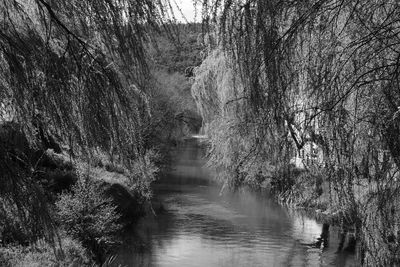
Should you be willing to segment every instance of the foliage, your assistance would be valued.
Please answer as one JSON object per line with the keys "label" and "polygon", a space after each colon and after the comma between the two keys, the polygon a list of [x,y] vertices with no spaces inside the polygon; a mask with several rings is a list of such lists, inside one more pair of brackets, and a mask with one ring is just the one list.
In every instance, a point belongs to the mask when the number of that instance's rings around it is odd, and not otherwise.
{"label": "foliage", "polygon": [[[369,195],[368,197],[370,198],[365,207],[366,211],[362,215],[362,222],[361,240],[365,245],[363,261],[364,261],[365,265],[371,266],[384,265],[389,266],[400,261],[399,255],[400,246],[398,241],[400,221],[398,215],[399,211],[399,197],[397,193],[395,196],[390,196],[390,202],[384,199],[389,196],[385,194],[384,195],[378,196]],[[389,209],[389,213],[385,211]],[[383,204],[387,207],[382,207]]]}
{"label": "foliage", "polygon": [[[11,106],[14,120],[22,123],[23,129],[31,142],[35,142],[38,136],[36,132],[42,131],[61,138],[76,153],[98,147],[108,151],[113,145],[121,156],[127,157],[132,154],[138,156],[135,146],[141,144],[139,132],[141,121],[146,118],[144,85],[143,80],[147,78],[143,43],[146,38],[144,22],[157,22],[160,18],[158,7],[150,1],[132,4],[128,1],[115,6],[109,1],[62,1],[49,3],[39,0],[28,1],[24,6],[13,0],[7,0],[1,5],[2,13],[9,13],[14,15],[2,18],[1,56],[4,69],[2,74],[6,84],[1,87],[1,95]],[[92,19],[88,24],[87,18]]]}
{"label": "foliage", "polygon": [[195,81],[192,87],[192,93],[203,120],[203,127],[208,135],[211,143],[210,152],[210,163],[219,170],[220,178],[228,184],[236,186],[244,183],[257,186],[273,174],[276,168],[272,164],[272,159],[271,154],[276,153],[271,145],[268,147],[269,142],[275,142],[274,136],[264,131],[259,125],[262,124],[263,116],[253,117],[247,113],[248,106],[245,101],[243,84],[235,75],[233,64],[235,64],[220,50],[211,51],[200,67],[195,70]]}
{"label": "foliage", "polygon": [[176,144],[181,138],[198,132],[201,126],[201,118],[197,112],[194,101],[191,94],[192,74],[194,67],[200,64],[201,58],[200,54],[203,47],[197,40],[201,32],[200,25],[196,24],[175,24],[170,26],[174,34],[174,38],[170,38],[166,34],[162,34],[154,36],[155,41],[148,44],[148,50],[150,62],[151,75],[153,79],[152,84],[147,92],[149,99],[149,103],[151,119],[144,123],[142,128],[145,147],[147,149],[156,148],[160,154],[157,161],[159,166],[167,166],[168,162],[171,145]]}
{"label": "foliage", "polygon": [[154,66],[152,66],[158,70],[163,70],[169,73],[179,73],[183,74],[190,68],[200,65],[202,60],[202,53],[204,48],[200,38],[202,34],[201,24],[196,23],[190,24],[180,24],[178,23],[170,26],[170,29],[173,33],[173,39],[164,33],[155,37],[156,41],[149,44],[148,50]]}
{"label": "foliage", "polygon": [[[253,134],[247,135],[236,134],[238,140],[230,147],[222,145],[212,155],[226,154],[236,167],[256,162],[267,162],[277,169],[286,164],[309,143],[316,144],[323,154],[323,164],[314,167],[323,168],[330,193],[336,196],[331,204],[351,210],[359,237],[374,234],[369,238],[360,238],[364,252],[360,255],[366,265],[381,266],[398,264],[397,249],[400,240],[397,233],[390,238],[380,238],[384,232],[395,233],[399,215],[391,211],[400,187],[398,174],[400,134],[399,108],[399,21],[400,7],[396,1],[355,1],[351,0],[269,1],[256,0],[214,1],[203,1],[203,17],[205,23],[217,22],[218,45],[231,69],[236,86],[224,86],[218,75],[218,69],[212,64],[213,54],[203,64],[194,88],[203,118],[225,126],[217,134],[222,138],[224,131],[236,133],[251,129]],[[222,92],[227,92],[231,100],[240,99],[236,112],[225,112],[229,102],[218,96]],[[235,154],[226,150],[243,150],[242,146],[252,147],[251,154]],[[389,247],[381,256],[378,251],[380,247]],[[245,181],[241,176],[233,173],[236,181]],[[380,235],[376,242],[372,242],[374,235]],[[227,74],[227,68],[220,68]],[[213,84],[206,86],[201,90],[203,84]],[[377,215],[372,217],[377,207]],[[215,132],[212,127],[209,132]]]}
{"label": "foliage", "polygon": [[116,237],[122,226],[119,221],[120,216],[116,211],[116,207],[112,204],[111,199],[106,198],[100,189],[98,184],[89,178],[81,177],[78,183],[74,185],[70,193],[66,192],[61,194],[60,198],[56,203],[58,221],[67,234],[80,241],[92,254],[96,261],[103,262],[110,249],[117,244]]}
{"label": "foliage", "polygon": [[154,89],[150,92],[152,100],[150,104],[152,112],[152,120],[145,126],[143,131],[144,139],[147,145],[152,146],[160,151],[163,156],[170,147],[170,145],[175,143],[180,139],[185,136],[195,133],[199,130],[201,123],[201,119],[195,108],[195,104],[191,96],[190,89],[191,83],[187,77],[180,73],[168,73],[163,70],[153,71],[156,82]]}
{"label": "foliage", "polygon": [[[137,161],[146,161],[143,135],[144,125],[149,124],[150,119],[148,90],[150,77],[146,54],[146,50],[150,31],[159,31],[162,24],[167,29],[167,20],[174,16],[167,10],[171,7],[168,1],[139,0],[135,1],[83,1],[5,0],[0,3],[0,93],[0,123],[11,120],[27,142],[22,149],[8,142],[14,139],[2,138],[0,145],[0,194],[4,211],[12,211],[12,217],[17,216],[23,227],[30,228],[29,242],[48,234],[48,241],[54,241],[55,228],[49,212],[42,186],[35,178],[38,172],[36,164],[38,157],[31,158],[31,151],[52,148],[58,153],[65,148],[72,158],[82,158],[89,160],[97,149],[106,152],[127,169],[133,168]],[[56,172],[50,179],[58,176]],[[144,173],[139,177],[144,177],[148,174]]]}
{"label": "foliage", "polygon": [[1,168],[0,185],[0,238],[3,244],[12,243],[16,242],[22,244],[33,242],[39,238],[45,238],[50,242],[54,241],[52,234],[55,228],[50,215],[46,201],[46,196],[42,186],[34,179],[37,175],[37,166],[38,160],[33,151],[31,150],[25,137],[16,125],[9,123],[0,126],[0,164]]}
{"label": "foliage", "polygon": [[[6,267],[18,266],[19,267],[30,267],[53,266],[57,265],[67,267],[74,263],[80,266],[92,266],[91,261],[86,251],[79,242],[68,237],[62,237],[61,243],[63,248],[62,257],[56,258],[53,247],[48,243],[42,240],[40,240],[33,244],[27,247],[19,246],[9,246],[0,248],[0,265]],[[61,254],[61,251],[57,252]]]}
{"label": "foliage", "polygon": [[134,162],[132,170],[129,177],[130,178],[128,186],[135,192],[140,192],[141,196],[142,196],[143,200],[149,201],[152,195],[150,186],[152,182],[156,180],[157,175],[159,171],[159,167],[155,164],[156,163],[160,155],[153,150],[148,150],[142,159]]}

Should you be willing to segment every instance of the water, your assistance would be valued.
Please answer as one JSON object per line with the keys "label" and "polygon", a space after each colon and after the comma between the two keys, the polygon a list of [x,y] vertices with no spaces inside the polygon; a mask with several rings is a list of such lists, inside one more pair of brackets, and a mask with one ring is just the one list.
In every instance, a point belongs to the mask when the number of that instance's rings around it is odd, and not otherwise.
{"label": "water", "polygon": [[211,173],[205,168],[202,150],[198,145],[198,141],[194,138],[188,140],[178,148],[173,171],[154,186],[155,194],[165,207],[165,211],[155,216],[150,216],[141,222],[139,234],[144,243],[142,249],[127,246],[120,252],[115,261],[115,265],[130,266],[266,266],[354,266],[354,253],[350,250],[352,242],[348,235],[342,234],[335,228],[319,223],[312,219],[279,205],[265,193],[259,193],[246,189],[220,194],[220,186],[213,182]]}

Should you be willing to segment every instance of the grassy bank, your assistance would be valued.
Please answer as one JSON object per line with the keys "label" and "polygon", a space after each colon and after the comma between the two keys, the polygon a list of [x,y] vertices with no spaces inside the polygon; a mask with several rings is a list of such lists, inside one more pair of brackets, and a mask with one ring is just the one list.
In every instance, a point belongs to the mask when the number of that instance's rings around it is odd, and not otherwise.
{"label": "grassy bank", "polygon": [[[130,172],[104,153],[99,152],[88,160],[81,157],[71,157],[67,152],[69,148],[63,147],[58,150],[30,146],[24,134],[14,125],[8,124],[0,126],[2,166],[8,167],[2,172],[9,171],[9,176],[3,176],[1,189],[0,222],[0,266],[90,266],[94,264],[104,264],[118,247],[124,231],[136,223],[139,218],[145,214],[150,192],[149,185],[156,175],[157,169],[153,163],[152,155],[146,155],[143,162],[136,162]],[[147,170],[147,180],[141,178],[138,168]]]}

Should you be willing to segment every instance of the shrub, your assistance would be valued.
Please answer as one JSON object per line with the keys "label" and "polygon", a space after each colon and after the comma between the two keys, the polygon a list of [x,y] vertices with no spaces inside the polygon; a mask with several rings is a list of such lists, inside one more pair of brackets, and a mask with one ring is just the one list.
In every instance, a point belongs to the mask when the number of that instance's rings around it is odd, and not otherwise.
{"label": "shrub", "polygon": [[48,243],[42,240],[39,241],[29,246],[9,246],[0,248],[0,266],[10,267],[13,266],[39,267],[46,266],[70,266],[74,263],[77,266],[91,266],[91,263],[86,251],[79,242],[69,237],[64,237],[61,241],[62,248],[64,253],[63,257],[56,258],[53,247]]}
{"label": "shrub", "polygon": [[151,149],[147,150],[144,156],[135,160],[132,167],[130,176],[129,185],[130,189],[135,192],[139,192],[142,196],[144,200],[150,200],[151,196],[151,190],[150,186],[152,182],[156,180],[157,175],[159,171],[159,169],[155,163],[157,162],[160,156],[156,151]]}
{"label": "shrub", "polygon": [[104,196],[103,192],[97,183],[88,177],[83,177],[72,188],[72,192],[61,194],[60,198],[56,203],[58,211],[58,219],[67,234],[80,241],[91,253],[94,259],[98,262],[103,262],[108,252],[118,243],[116,238],[118,233],[122,227],[119,222],[120,216],[116,211],[116,206],[113,205],[110,199]]}

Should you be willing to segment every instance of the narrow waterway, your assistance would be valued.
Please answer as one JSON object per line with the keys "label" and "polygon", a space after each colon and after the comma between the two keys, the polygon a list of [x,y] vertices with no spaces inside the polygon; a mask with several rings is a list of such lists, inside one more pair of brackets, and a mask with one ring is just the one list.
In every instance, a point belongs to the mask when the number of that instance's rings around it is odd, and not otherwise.
{"label": "narrow waterway", "polygon": [[115,263],[124,266],[234,266],[354,266],[354,254],[351,249],[351,238],[347,235],[342,234],[336,228],[321,224],[312,219],[279,205],[265,193],[255,192],[248,189],[243,189],[233,192],[228,191],[220,194],[220,186],[213,181],[212,175],[204,166],[203,152],[196,137],[187,140],[177,148],[173,171],[154,185],[154,194],[163,204],[165,210],[154,217],[144,219],[141,223],[139,233],[144,244],[142,249],[126,247],[117,257]]}

